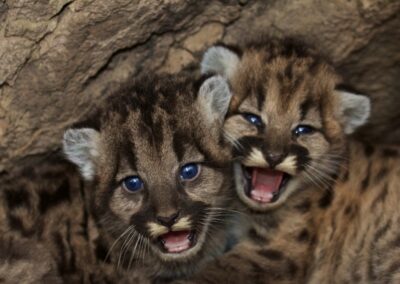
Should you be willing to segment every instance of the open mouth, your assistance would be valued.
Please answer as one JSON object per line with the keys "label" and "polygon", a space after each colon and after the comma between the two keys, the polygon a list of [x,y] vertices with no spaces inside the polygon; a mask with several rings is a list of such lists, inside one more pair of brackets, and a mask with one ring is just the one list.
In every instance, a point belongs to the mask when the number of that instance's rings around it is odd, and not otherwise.
{"label": "open mouth", "polygon": [[193,231],[185,230],[183,231],[171,231],[158,237],[158,242],[160,245],[163,252],[168,253],[180,253],[190,249],[195,246],[196,242],[196,233]]}
{"label": "open mouth", "polygon": [[246,181],[245,192],[248,197],[256,202],[264,204],[269,203],[273,203],[277,201],[283,192],[288,181],[290,180],[291,176],[287,173],[266,168],[249,167],[245,167],[243,170]]}

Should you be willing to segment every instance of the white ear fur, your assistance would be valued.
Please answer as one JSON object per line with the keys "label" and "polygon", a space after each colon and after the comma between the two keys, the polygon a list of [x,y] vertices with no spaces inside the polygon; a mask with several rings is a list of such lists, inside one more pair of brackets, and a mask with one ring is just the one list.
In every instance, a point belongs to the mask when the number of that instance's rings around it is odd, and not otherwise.
{"label": "white ear fur", "polygon": [[210,122],[218,121],[222,123],[228,110],[230,102],[232,95],[229,89],[228,83],[223,77],[219,76],[216,76],[209,78],[201,85],[198,96],[198,101],[203,112],[206,117],[210,119]]}
{"label": "white ear fur", "polygon": [[369,98],[363,95],[356,94],[344,91],[336,91],[339,95],[340,99],[340,114],[343,120],[344,124],[344,130],[346,134],[350,134],[354,132],[358,128],[366,123],[370,115],[370,111],[371,107]]}
{"label": "white ear fur", "polygon": [[67,158],[72,162],[78,166],[83,177],[87,180],[92,180],[94,176],[95,172],[95,162],[94,160],[98,155],[99,132],[91,128],[82,128],[78,129],[69,129],[64,133],[63,140],[63,150]]}
{"label": "white ear fur", "polygon": [[224,78],[229,78],[232,76],[236,69],[240,59],[238,55],[232,51],[224,47],[219,46],[215,46],[208,49],[205,53],[201,62],[201,73],[204,74],[214,73],[226,77]]}

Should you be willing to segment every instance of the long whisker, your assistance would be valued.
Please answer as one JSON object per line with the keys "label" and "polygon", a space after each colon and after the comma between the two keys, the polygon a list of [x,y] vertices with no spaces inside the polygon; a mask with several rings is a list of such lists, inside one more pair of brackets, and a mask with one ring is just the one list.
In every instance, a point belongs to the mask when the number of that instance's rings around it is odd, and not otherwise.
{"label": "long whisker", "polygon": [[119,268],[122,261],[123,255],[125,255],[126,249],[128,242],[131,238],[132,234],[136,233],[134,232],[136,231],[132,230],[131,231],[127,237],[125,239],[120,249],[117,265],[117,268]]}
{"label": "long whisker", "polygon": [[107,253],[105,258],[103,262],[106,262],[112,251],[115,246],[121,239],[122,238],[127,234],[133,229],[134,229],[134,226],[130,225],[132,226],[130,226],[122,233],[121,234],[113,243]]}

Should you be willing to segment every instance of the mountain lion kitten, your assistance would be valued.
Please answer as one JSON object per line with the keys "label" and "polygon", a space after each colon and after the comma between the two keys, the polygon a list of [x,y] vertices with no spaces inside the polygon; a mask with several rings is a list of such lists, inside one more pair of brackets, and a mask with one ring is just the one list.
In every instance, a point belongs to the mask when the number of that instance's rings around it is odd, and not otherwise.
{"label": "mountain lion kitten", "polygon": [[[11,181],[1,193],[3,209],[1,226],[2,238],[12,240],[11,244],[32,242],[31,248],[40,247],[47,253],[41,258],[31,256],[34,263],[36,259],[44,259],[50,266],[42,272],[24,270],[15,260],[14,271],[27,274],[32,273],[38,279],[55,279],[57,274],[67,282],[106,283],[142,283],[148,280],[158,280],[187,276],[200,267],[214,256],[220,254],[230,246],[235,235],[230,235],[232,225],[237,218],[233,211],[226,209],[234,197],[234,186],[229,147],[222,139],[220,131],[230,98],[221,99],[217,93],[226,92],[228,86],[222,77],[213,77],[196,83],[190,76],[147,77],[127,82],[118,88],[99,108],[92,118],[67,130],[64,135],[63,150],[67,158],[78,166],[83,178],[92,186],[83,188],[76,176],[64,174],[55,167],[45,170],[58,184],[34,184],[27,179],[16,184]],[[36,167],[30,175],[38,183]],[[113,276],[113,268],[118,268],[122,276]],[[137,270],[147,277],[141,278],[136,275]],[[101,276],[102,271],[111,271],[105,277]]]}
{"label": "mountain lion kitten", "polygon": [[[221,46],[212,47],[205,53],[202,63],[202,72],[222,75],[228,80],[233,94],[224,125],[225,138],[235,146],[234,154],[242,164],[236,164],[236,192],[243,205],[239,209],[249,214],[253,221],[253,226],[246,240],[239,243],[234,249],[210,264],[190,282],[199,283],[400,283],[400,206],[400,164],[398,148],[365,145],[348,136],[369,118],[370,104],[368,97],[341,90],[341,79],[335,72],[333,67],[313,50],[290,39],[272,40],[248,45],[240,51]],[[225,96],[232,96],[226,91]]]}

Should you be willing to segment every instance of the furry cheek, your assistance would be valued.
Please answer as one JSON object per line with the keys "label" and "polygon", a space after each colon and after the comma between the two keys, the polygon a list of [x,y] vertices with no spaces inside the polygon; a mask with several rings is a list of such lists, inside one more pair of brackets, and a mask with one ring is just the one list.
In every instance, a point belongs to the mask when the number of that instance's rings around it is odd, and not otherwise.
{"label": "furry cheek", "polygon": [[203,166],[201,179],[199,183],[193,183],[193,185],[189,184],[185,187],[185,189],[190,198],[196,201],[202,202],[206,204],[210,204],[214,203],[213,197],[220,195],[220,190],[222,186],[223,180],[222,175],[218,173],[214,172],[210,170]]}
{"label": "furry cheek", "polygon": [[123,220],[128,224],[132,215],[136,213],[140,210],[143,200],[143,195],[137,194],[131,198],[120,188],[115,190],[115,191],[111,199],[110,204],[110,208],[112,212]]}

